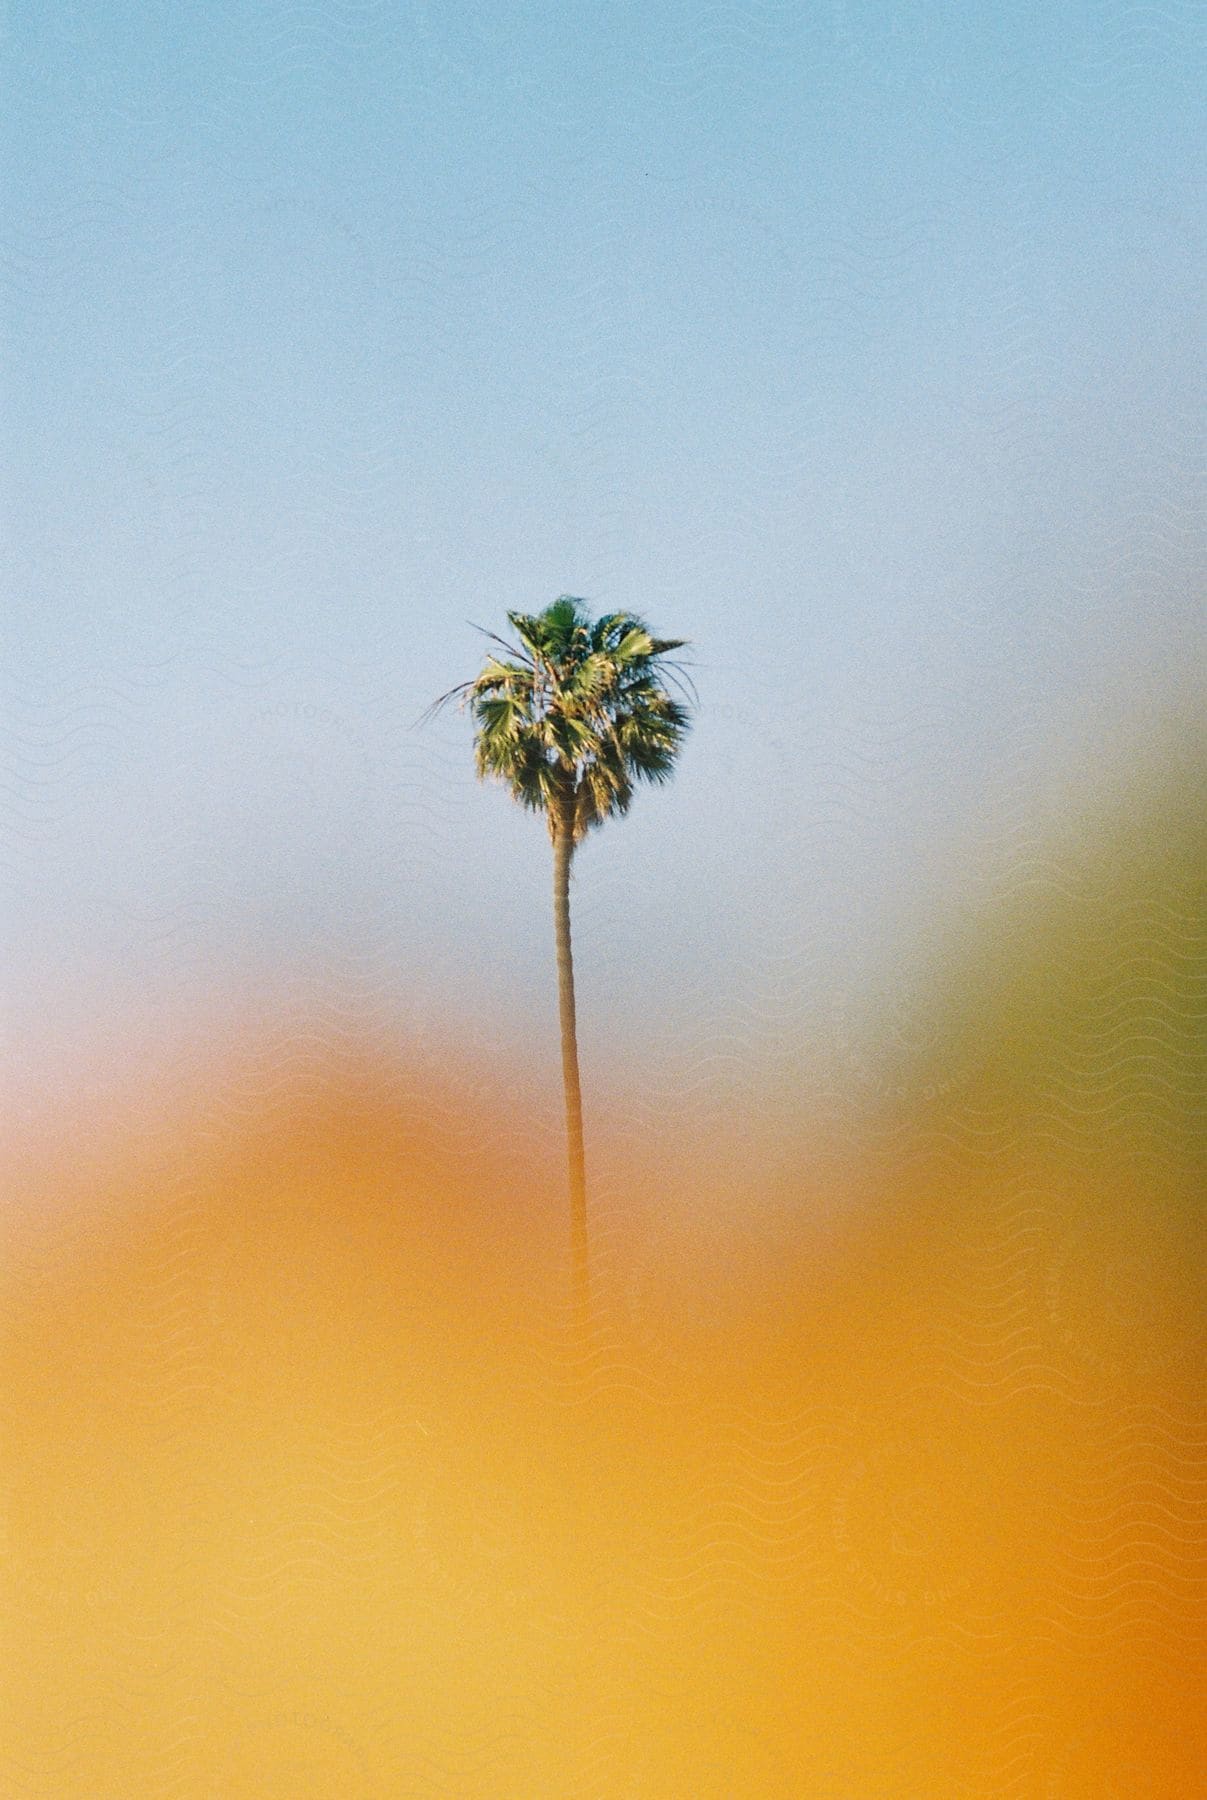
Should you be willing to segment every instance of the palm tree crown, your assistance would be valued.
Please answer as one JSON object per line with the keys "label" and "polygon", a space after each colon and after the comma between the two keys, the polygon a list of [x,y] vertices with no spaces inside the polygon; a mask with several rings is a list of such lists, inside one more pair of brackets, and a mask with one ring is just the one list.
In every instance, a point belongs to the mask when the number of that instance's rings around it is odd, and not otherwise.
{"label": "palm tree crown", "polygon": [[685,641],[655,638],[637,615],[617,611],[592,620],[580,599],[563,595],[539,614],[507,613],[516,643],[486,633],[497,647],[476,677],[441,698],[459,697],[476,722],[475,757],[478,774],[503,780],[522,806],[545,813],[553,839],[566,829],[575,845],[607,818],[628,812],[636,782],[666,782],[690,722],[689,709],[668,691],[667,682],[683,690],[681,666],[668,659]]}

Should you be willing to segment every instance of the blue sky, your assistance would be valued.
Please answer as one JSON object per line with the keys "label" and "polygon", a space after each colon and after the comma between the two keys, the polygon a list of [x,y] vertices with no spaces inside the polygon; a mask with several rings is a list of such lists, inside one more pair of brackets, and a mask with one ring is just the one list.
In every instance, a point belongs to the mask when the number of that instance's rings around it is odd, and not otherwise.
{"label": "blue sky", "polygon": [[1127,757],[1181,693],[1202,632],[1191,601],[1202,365],[1194,14],[1184,5],[878,5],[448,6],[429,1],[267,6],[85,4],[10,8],[6,111],[8,620],[20,1009],[35,1018],[186,1012],[197,993],[372,990],[399,1025],[461,1011],[493,1042],[551,1016],[545,854],[538,828],[471,784],[465,735],[454,719],[417,739],[414,715],[479,656],[469,626],[572,590],[694,639],[704,708],[679,781],[585,853],[577,885],[583,970],[599,1047],[660,1011],[672,1038],[790,1056],[875,1004],[953,919],[1034,870],[1047,811]]}

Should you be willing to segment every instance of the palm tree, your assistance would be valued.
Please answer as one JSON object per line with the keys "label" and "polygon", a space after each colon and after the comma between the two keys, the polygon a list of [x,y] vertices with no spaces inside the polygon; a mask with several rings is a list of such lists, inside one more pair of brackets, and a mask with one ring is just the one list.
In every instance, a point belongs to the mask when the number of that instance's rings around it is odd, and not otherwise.
{"label": "palm tree", "polygon": [[475,722],[475,760],[478,777],[502,780],[522,807],[545,815],[553,850],[554,913],[569,1175],[573,1283],[576,1317],[585,1326],[590,1309],[585,1156],[570,923],[569,886],[573,854],[589,831],[629,811],[636,783],[668,781],[690,721],[689,709],[668,690],[690,688],[681,666],[670,658],[686,641],[655,638],[637,615],[617,611],[592,620],[581,599],[563,595],[539,614],[506,613],[516,642],[484,632],[495,647],[478,675],[441,696],[430,713],[456,697]]}

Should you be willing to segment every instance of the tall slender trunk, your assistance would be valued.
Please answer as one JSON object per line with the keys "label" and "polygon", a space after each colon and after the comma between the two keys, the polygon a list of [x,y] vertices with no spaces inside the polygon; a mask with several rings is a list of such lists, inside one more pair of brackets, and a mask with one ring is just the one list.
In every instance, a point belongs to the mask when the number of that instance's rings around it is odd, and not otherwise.
{"label": "tall slender trunk", "polygon": [[569,883],[574,844],[572,823],[569,817],[557,820],[553,838],[554,909],[562,1057],[568,1155],[573,1299],[576,1326],[586,1328],[590,1314],[590,1297],[583,1118],[577,1043],[575,996],[570,924]]}

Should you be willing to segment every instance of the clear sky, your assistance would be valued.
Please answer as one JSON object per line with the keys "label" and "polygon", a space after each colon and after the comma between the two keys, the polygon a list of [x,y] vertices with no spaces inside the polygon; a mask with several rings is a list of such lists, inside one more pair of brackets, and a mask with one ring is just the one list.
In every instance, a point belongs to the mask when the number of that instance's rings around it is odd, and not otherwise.
{"label": "clear sky", "polygon": [[1202,410],[1200,44],[1192,7],[1086,0],[1027,8],[948,3],[481,5],[424,0],[318,0],[314,5],[85,0],[54,8],[13,0],[5,58],[7,785],[19,971],[12,988],[33,1058],[93,1034],[102,1056],[228,993],[366,1007],[406,1033],[454,1020],[493,1044],[553,1017],[547,854],[538,825],[472,785],[464,722],[411,729],[426,700],[473,670],[481,650],[470,627],[569,590],[694,640],[703,710],[678,780],[584,853],[576,887],[587,1062],[618,1038],[671,1074],[745,1052],[844,1054],[848,1035],[972,903],[1052,871],[1043,822],[1137,748],[1184,689],[1202,638],[1192,584]]}

